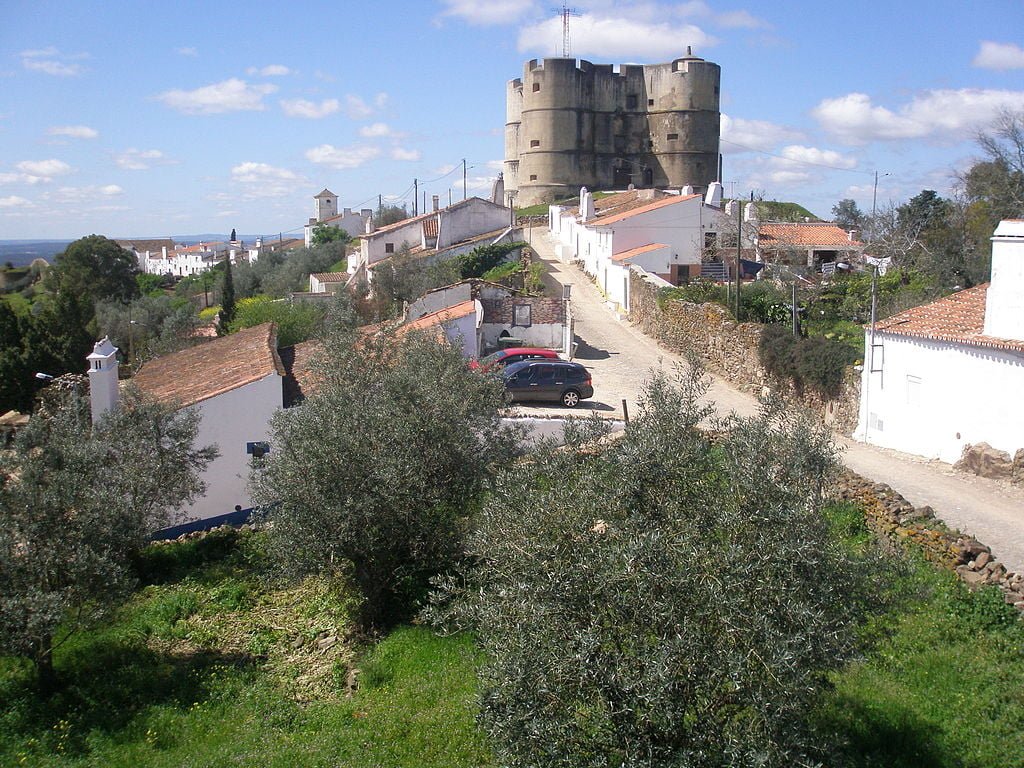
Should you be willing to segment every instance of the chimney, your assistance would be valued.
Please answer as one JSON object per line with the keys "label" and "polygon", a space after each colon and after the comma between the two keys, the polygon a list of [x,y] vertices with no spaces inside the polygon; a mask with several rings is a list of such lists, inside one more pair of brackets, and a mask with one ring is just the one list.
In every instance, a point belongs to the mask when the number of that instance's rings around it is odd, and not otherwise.
{"label": "chimney", "polygon": [[682,187],[680,193],[683,196],[689,196],[694,194],[694,189],[692,185],[688,184]]}
{"label": "chimney", "polygon": [[437,212],[439,209],[439,196],[435,194],[432,197],[432,208],[433,212]]}
{"label": "chimney", "polygon": [[365,224],[365,234],[369,234],[374,233],[375,229],[372,215],[366,217]]}
{"label": "chimney", "polygon": [[580,191],[580,217],[581,223],[586,223],[595,217],[595,209],[593,197],[586,187],[582,187]]}
{"label": "chimney", "polygon": [[983,333],[988,336],[1024,341],[1024,219],[1002,220],[997,227],[992,238],[991,279],[986,295],[985,319]]}
{"label": "chimney", "polygon": [[720,208],[722,204],[723,192],[723,187],[721,183],[717,182],[712,182],[708,187],[705,199],[705,204],[711,207]]}
{"label": "chimney", "polygon": [[748,202],[744,208],[744,222],[758,222],[758,215],[756,203],[752,202]]}
{"label": "chimney", "polygon": [[118,401],[118,368],[119,364],[117,358],[118,350],[110,341],[106,336],[95,344],[93,352],[87,356],[92,420],[95,425],[105,413],[116,408]]}

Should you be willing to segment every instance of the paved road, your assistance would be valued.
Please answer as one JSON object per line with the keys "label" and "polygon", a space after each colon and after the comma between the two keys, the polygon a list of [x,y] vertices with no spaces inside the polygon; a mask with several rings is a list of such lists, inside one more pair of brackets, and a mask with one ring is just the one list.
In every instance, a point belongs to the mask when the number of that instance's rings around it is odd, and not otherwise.
{"label": "paved road", "polygon": [[[951,465],[861,443],[837,435],[844,463],[861,475],[892,486],[916,506],[930,505],[947,525],[973,535],[992,548],[993,553],[1011,571],[1024,572],[1024,489],[954,471]],[[616,315],[586,275],[574,265],[559,264],[545,229],[535,228],[529,233],[532,247],[549,266],[548,283],[572,286],[571,298],[578,346],[575,359],[593,372],[595,396],[575,410],[589,409],[606,416],[622,417],[622,399],[634,413],[641,388],[653,368],[685,365],[680,358],[657,344],[624,319]],[[756,399],[735,389],[718,377],[713,377],[709,397],[720,411],[748,415],[757,411]],[[560,406],[537,406],[519,409],[526,414],[557,415],[571,411]]]}

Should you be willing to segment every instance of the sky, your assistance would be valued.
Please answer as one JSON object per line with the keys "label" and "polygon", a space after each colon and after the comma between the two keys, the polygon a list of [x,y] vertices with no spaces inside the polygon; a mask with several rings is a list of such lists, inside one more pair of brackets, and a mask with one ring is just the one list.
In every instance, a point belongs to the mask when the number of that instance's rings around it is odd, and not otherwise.
{"label": "sky", "polygon": [[[562,18],[552,0],[426,0],[370,3],[190,2],[4,0],[0,5],[0,239],[69,239],[95,233],[119,238],[226,232],[294,236],[313,213],[313,196],[326,187],[339,196],[339,206],[356,208],[411,201],[413,178],[423,193],[463,198],[462,160],[466,161],[468,194],[487,194],[502,164],[506,81],[521,76],[526,59],[563,55]],[[692,52],[721,66],[723,180],[726,194],[798,202],[825,219],[838,199],[853,198],[864,211],[907,200],[925,188],[948,194],[956,175],[981,157],[973,140],[1003,109],[1024,110],[1024,4],[1019,0],[945,0],[859,3],[787,2],[572,0],[570,55],[597,63],[660,63]]]}

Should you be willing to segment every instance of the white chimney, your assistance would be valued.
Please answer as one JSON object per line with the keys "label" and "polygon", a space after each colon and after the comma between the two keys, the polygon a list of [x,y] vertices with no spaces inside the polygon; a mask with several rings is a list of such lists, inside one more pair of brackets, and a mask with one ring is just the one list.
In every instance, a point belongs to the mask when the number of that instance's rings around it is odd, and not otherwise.
{"label": "white chimney", "polygon": [[370,234],[374,232],[374,224],[372,215],[366,217],[365,224],[365,234]]}
{"label": "white chimney", "polygon": [[439,209],[439,195],[432,195],[432,210],[436,213]]}
{"label": "white chimney", "polygon": [[738,201],[734,200],[729,200],[725,205],[724,209],[724,213],[727,217],[732,218],[736,216],[739,210],[739,205]]}
{"label": "white chimney", "polygon": [[680,192],[681,196],[688,196],[694,194],[694,189],[692,185],[688,184],[682,187]]}
{"label": "white chimney", "polygon": [[586,187],[582,187],[580,191],[580,212],[581,222],[585,223],[595,218],[595,207],[593,197]]}
{"label": "white chimney", "polygon": [[758,213],[756,203],[750,202],[744,206],[744,222],[758,222]]}
{"label": "white chimney", "polygon": [[86,357],[89,365],[88,373],[90,389],[91,412],[93,423],[97,423],[105,413],[116,408],[118,401],[118,370],[119,364],[117,358],[118,349],[111,343],[108,337],[104,338],[95,344],[93,352]]}
{"label": "white chimney", "polygon": [[984,329],[985,335],[1006,339],[1024,340],[1024,219],[1000,221],[992,238],[991,281],[987,290]]}
{"label": "white chimney", "polygon": [[709,206],[718,208],[721,207],[723,196],[723,185],[719,182],[712,182],[708,187],[705,199],[705,204]]}

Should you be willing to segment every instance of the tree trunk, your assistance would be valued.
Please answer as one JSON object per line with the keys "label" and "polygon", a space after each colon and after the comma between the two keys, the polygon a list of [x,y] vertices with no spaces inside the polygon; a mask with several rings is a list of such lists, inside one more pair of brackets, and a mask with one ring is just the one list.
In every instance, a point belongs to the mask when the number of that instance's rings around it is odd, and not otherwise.
{"label": "tree trunk", "polygon": [[57,678],[53,665],[52,650],[52,637],[46,637],[40,639],[36,654],[34,659],[37,671],[37,681],[40,690],[45,693],[51,692],[56,688]]}

